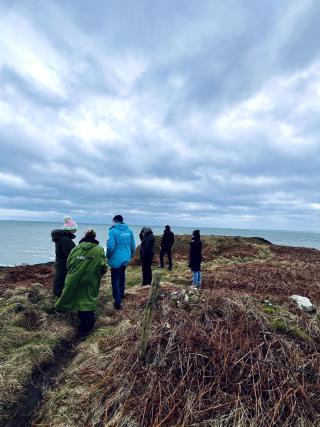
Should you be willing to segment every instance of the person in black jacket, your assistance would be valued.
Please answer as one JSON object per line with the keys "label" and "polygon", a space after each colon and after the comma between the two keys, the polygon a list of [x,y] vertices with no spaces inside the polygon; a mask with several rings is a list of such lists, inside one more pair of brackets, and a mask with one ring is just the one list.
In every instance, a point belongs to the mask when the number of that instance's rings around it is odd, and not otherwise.
{"label": "person in black jacket", "polygon": [[189,244],[189,266],[193,274],[193,285],[199,288],[201,285],[201,273],[202,251],[202,243],[200,239],[200,230],[194,230],[192,234],[192,238]]}
{"label": "person in black jacket", "polygon": [[51,234],[52,240],[55,244],[55,253],[56,257],[55,262],[55,270],[53,282],[53,292],[54,296],[59,297],[61,296],[65,281],[67,273],[67,269],[66,265],[68,256],[71,251],[75,246],[73,240],[76,237],[74,233],[76,232],[78,226],[72,219],[68,216],[64,218],[64,224],[62,229],[57,229],[52,231]]}
{"label": "person in black jacket", "polygon": [[174,233],[170,230],[170,226],[166,224],[165,229],[162,238],[160,248],[160,268],[164,268],[164,255],[167,254],[169,265],[169,270],[172,270],[172,252],[171,252],[174,241]]}
{"label": "person in black jacket", "polygon": [[143,278],[142,285],[151,285],[152,279],[152,269],[151,267],[154,255],[154,245],[155,241],[153,233],[150,227],[143,227],[139,235],[141,241],[140,252],[140,259],[142,267],[142,272]]}

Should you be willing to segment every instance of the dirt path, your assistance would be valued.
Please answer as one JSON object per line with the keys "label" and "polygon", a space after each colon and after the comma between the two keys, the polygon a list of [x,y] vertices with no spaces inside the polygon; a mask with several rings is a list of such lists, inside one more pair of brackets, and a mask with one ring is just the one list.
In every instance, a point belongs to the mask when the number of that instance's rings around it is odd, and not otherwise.
{"label": "dirt path", "polygon": [[76,347],[85,337],[78,333],[70,339],[62,339],[59,343],[53,350],[54,358],[52,362],[39,365],[33,370],[30,382],[24,389],[22,393],[23,398],[9,409],[10,417],[0,423],[0,427],[24,427],[32,425],[32,420],[41,405],[44,393],[48,389],[54,387],[56,379],[60,373],[72,360],[76,355]]}
{"label": "dirt path", "polygon": [[[87,337],[79,334],[75,334],[68,338],[62,338],[53,350],[53,358],[48,362],[41,363],[35,366],[33,370],[29,381],[18,394],[23,396],[5,410],[9,416],[0,421],[0,427],[32,426],[44,402],[44,398],[46,391],[54,389],[57,383],[57,379],[76,356],[78,352],[77,346],[81,341],[85,341]],[[139,294],[146,299],[149,292],[149,287],[144,288],[140,285],[129,286],[126,292],[129,298]],[[162,290],[173,291],[181,289],[181,285],[173,283],[169,281],[163,281],[161,285]],[[111,288],[109,277],[105,277],[102,284],[104,288]],[[105,297],[104,303],[108,302],[112,295],[107,293]],[[20,274],[26,274],[24,270]]]}

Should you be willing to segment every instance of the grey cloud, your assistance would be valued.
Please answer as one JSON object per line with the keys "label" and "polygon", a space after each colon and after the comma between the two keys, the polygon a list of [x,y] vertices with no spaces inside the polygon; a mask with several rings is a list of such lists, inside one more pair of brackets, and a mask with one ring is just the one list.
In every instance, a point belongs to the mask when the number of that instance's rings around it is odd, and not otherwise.
{"label": "grey cloud", "polygon": [[311,7],[305,9],[305,11],[299,14],[296,21],[291,29],[291,33],[286,42],[281,50],[279,57],[279,61],[286,71],[290,71],[297,69],[313,61],[317,56],[319,59],[319,50],[317,41],[320,37],[320,28],[319,24],[320,8],[319,2],[314,1],[310,2],[301,2],[301,4],[309,4]]}
{"label": "grey cloud", "polygon": [[[0,75],[5,90],[0,91],[0,203],[2,209],[43,212],[42,219],[57,218],[69,211],[81,220],[103,221],[114,212],[123,212],[130,222],[189,224],[277,228],[287,220],[287,228],[309,228],[315,225],[319,216],[319,108],[319,96],[316,91],[319,68],[318,28],[319,8],[314,2],[281,2],[231,1],[225,2],[140,1],[94,2],[89,8],[86,2],[71,1],[2,3],[7,12],[22,17],[34,30],[39,38],[28,40],[28,49],[37,43],[47,43],[62,67],[56,67],[44,56],[32,79],[21,70],[19,62],[8,64],[3,59]],[[50,78],[52,69],[63,89],[61,93],[50,90],[41,81]],[[282,25],[284,9],[288,12]],[[262,104],[267,96],[267,108]]]}
{"label": "grey cloud", "polygon": [[43,108],[51,108],[55,110],[68,106],[68,102],[64,99],[47,92],[44,90],[36,86],[14,70],[9,67],[3,66],[0,72],[0,78],[3,86],[9,87],[19,93],[26,98],[32,103],[34,103]]}

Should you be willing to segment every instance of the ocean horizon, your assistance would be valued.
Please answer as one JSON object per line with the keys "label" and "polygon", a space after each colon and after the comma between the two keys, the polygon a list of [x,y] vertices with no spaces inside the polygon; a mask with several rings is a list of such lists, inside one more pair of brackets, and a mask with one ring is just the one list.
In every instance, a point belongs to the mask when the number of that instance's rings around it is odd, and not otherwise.
{"label": "ocean horizon", "polygon": [[[0,220],[0,232],[6,245],[1,245],[0,250],[0,266],[12,266],[24,264],[34,264],[54,261],[55,257],[54,244],[51,240],[50,234],[53,229],[62,227],[61,222],[26,221],[15,220]],[[274,244],[290,246],[305,247],[320,249],[320,233],[284,230],[268,230],[232,228],[208,227],[195,226],[193,227],[172,225],[171,228],[175,234],[191,234],[194,229],[200,229],[202,235],[218,235],[252,237],[261,237],[269,241]],[[102,246],[105,248],[108,230],[112,224],[77,223],[79,227],[77,233],[75,244],[82,238],[85,230],[89,227],[94,227],[97,233],[97,238]],[[137,245],[139,242],[139,235],[142,225],[129,225],[133,231]],[[165,226],[151,225],[155,235],[162,235]]]}

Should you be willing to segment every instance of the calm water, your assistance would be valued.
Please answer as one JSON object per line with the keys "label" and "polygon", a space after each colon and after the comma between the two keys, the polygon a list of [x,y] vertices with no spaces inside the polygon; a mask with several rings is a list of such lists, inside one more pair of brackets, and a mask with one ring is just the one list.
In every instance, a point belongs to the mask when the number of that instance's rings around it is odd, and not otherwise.
{"label": "calm water", "polygon": [[[32,264],[46,262],[54,260],[54,244],[51,240],[50,234],[53,229],[62,227],[60,223],[29,222],[19,221],[0,221],[0,234],[2,237],[2,243],[0,247],[0,265],[16,265],[24,263]],[[266,230],[234,229],[212,228],[202,228],[200,232],[204,235],[223,235],[244,236],[249,237],[256,236],[265,238],[273,243],[283,245],[310,247],[320,249],[320,233]],[[97,233],[97,238],[103,246],[105,246],[107,231],[110,225],[106,225],[80,224],[75,242],[78,242],[83,235],[84,230],[90,226],[94,227]],[[185,227],[171,227],[176,234],[191,234],[193,228]],[[141,226],[130,226],[135,235],[136,243],[140,242],[138,236]],[[162,234],[163,227],[152,226],[154,234]]]}

